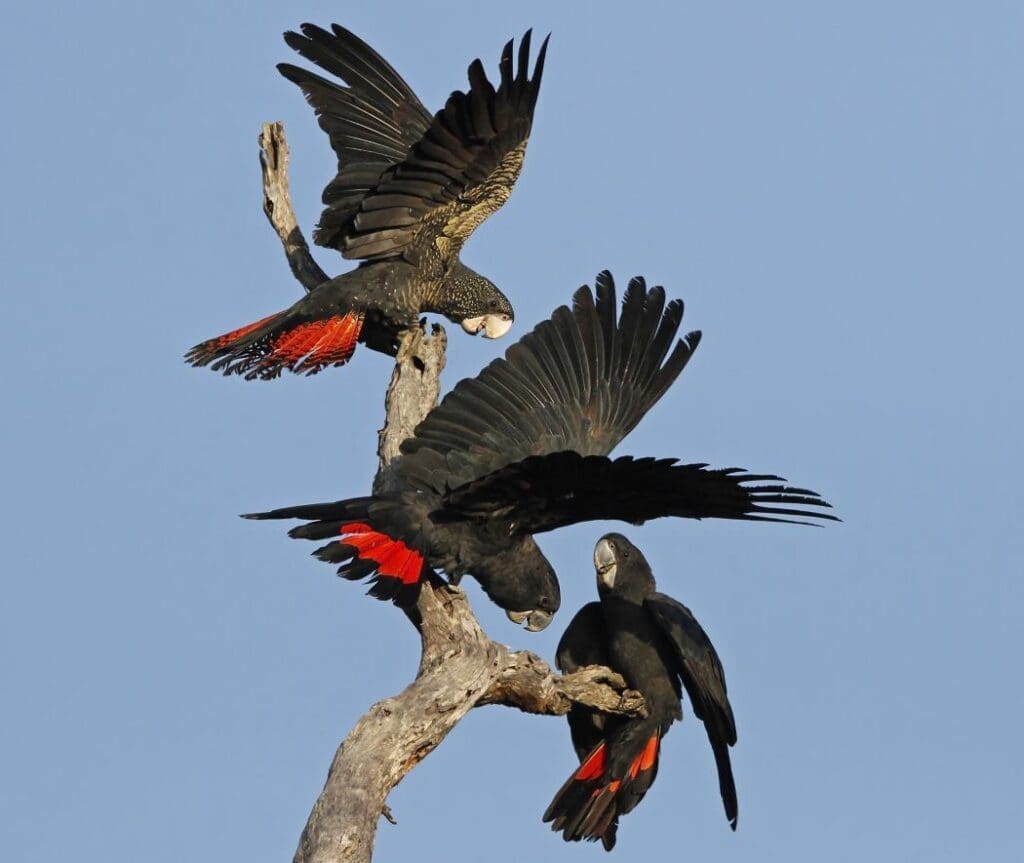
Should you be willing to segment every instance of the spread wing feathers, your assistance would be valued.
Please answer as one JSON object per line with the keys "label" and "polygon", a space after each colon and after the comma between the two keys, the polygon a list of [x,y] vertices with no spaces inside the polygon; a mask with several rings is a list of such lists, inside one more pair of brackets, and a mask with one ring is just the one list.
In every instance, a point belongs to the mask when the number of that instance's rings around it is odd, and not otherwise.
{"label": "spread wing feathers", "polygon": [[337,574],[349,580],[369,579],[369,594],[381,599],[389,599],[406,609],[414,603],[421,584],[433,574],[420,533],[415,524],[416,510],[403,505],[401,498],[363,497],[328,503],[302,505],[243,515],[250,520],[298,518],[309,522],[289,530],[291,538],[331,541],[313,551],[313,556],[326,562],[339,564]]}
{"label": "spread wing feathers", "polygon": [[278,64],[279,72],[302,89],[338,157],[338,174],[323,191],[324,210],[314,238],[319,245],[341,249],[346,229],[366,196],[379,182],[387,169],[403,161],[431,125],[432,117],[412,90],[384,58],[347,29],[335,24],[330,32],[309,23],[301,25],[302,33],[287,32],[285,42],[306,59],[349,85],[345,86],[291,64]]}
{"label": "spread wing feathers", "polygon": [[517,530],[529,533],[543,532],[583,521],[615,519],[637,524],[659,517],[716,518],[811,524],[807,519],[838,520],[835,516],[820,510],[831,506],[812,490],[786,486],[780,476],[748,473],[738,468],[711,469],[705,464],[677,464],[675,459],[586,456],[572,450],[527,458],[450,491],[443,499],[450,518],[500,516],[515,522]]}
{"label": "spread wing feathers", "polygon": [[737,738],[735,722],[728,698],[724,672],[718,656],[707,635],[688,608],[669,596],[654,592],[643,603],[667,638],[678,661],[675,671],[681,679],[691,702],[695,715],[703,721],[716,761],[721,795],[726,814],[731,826],[735,831],[738,815],[737,795],[730,762],[729,747],[735,745]]}
{"label": "spread wing feathers", "polygon": [[615,287],[610,273],[602,272],[596,280],[596,297],[586,285],[576,292],[572,309],[563,306],[507,351],[505,358],[493,361],[475,378],[462,380],[427,417],[402,447],[405,457],[398,469],[411,485],[441,493],[528,458],[571,450],[584,455],[607,455],[639,421],[678,376],[700,341],[698,331],[676,341],[684,304],[675,300],[666,304],[662,287],[647,289],[643,278],[632,278],[623,298],[621,317],[617,319]]}
{"label": "spread wing feathers", "polygon": [[[527,31],[519,45],[517,66],[513,60],[513,41],[506,43],[500,61],[500,80],[497,89],[490,83],[478,58],[468,67],[469,92],[455,91],[402,161],[384,171],[359,204],[358,212],[343,221],[330,218],[330,239],[348,259],[376,259],[400,254],[417,266],[425,257],[440,255],[443,262],[453,260],[474,229],[507,200],[521,169],[543,72],[547,43],[546,38],[537,56],[532,76],[529,68],[531,31]],[[320,230],[328,234],[323,221]]]}
{"label": "spread wing feathers", "polygon": [[[606,647],[608,637],[600,602],[593,601],[583,606],[570,621],[556,648],[556,666],[564,674],[569,674],[591,665],[610,666],[610,659]],[[567,715],[573,745],[578,757],[581,761],[605,736],[607,714],[575,704]]]}

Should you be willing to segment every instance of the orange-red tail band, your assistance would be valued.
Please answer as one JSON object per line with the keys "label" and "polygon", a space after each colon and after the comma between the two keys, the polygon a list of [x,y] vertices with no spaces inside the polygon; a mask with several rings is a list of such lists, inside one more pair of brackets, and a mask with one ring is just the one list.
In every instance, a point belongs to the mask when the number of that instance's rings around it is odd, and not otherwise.
{"label": "orange-red tail band", "polygon": [[279,313],[264,318],[203,343],[209,350],[215,350],[230,347],[243,338],[278,317]]}
{"label": "orange-red tail band", "polygon": [[268,343],[269,351],[260,364],[263,368],[285,367],[296,373],[313,374],[328,366],[340,365],[348,361],[354,352],[364,319],[362,314],[352,314],[303,323],[270,339]]}
{"label": "orange-red tail band", "polygon": [[186,359],[194,365],[205,365],[226,351],[230,351],[238,342],[281,315],[278,313],[205,341],[192,348],[186,355]]}
{"label": "orange-red tail band", "polygon": [[628,772],[629,779],[634,779],[641,773],[651,768],[657,760],[659,747],[659,739],[658,735],[652,735],[647,742],[642,752],[633,761]]}
{"label": "orange-red tail band", "polygon": [[[624,778],[610,781],[606,784],[595,787],[591,796],[596,797],[605,791],[612,796],[618,791],[624,780],[631,782],[641,774],[651,769],[657,761],[660,742],[659,736],[655,733],[647,741],[643,749],[632,761]],[[606,759],[606,747],[602,741],[588,756],[577,771],[574,778],[581,782],[600,782],[604,774]]]}
{"label": "orange-red tail band", "polygon": [[353,522],[342,525],[340,532],[342,536],[341,543],[354,549],[360,559],[375,561],[377,565],[377,575],[399,579],[404,585],[414,585],[419,581],[424,562],[421,555],[408,547],[405,543],[373,530],[368,524]]}
{"label": "orange-red tail band", "polygon": [[364,322],[364,314],[355,312],[299,323],[290,322],[288,312],[270,316],[197,345],[186,354],[186,361],[198,366],[213,363],[212,368],[227,374],[243,374],[247,379],[276,377],[284,369],[303,374],[314,374],[327,367],[345,364],[354,353]]}
{"label": "orange-red tail band", "polygon": [[575,779],[579,781],[588,781],[600,778],[603,774],[606,760],[606,747],[603,741],[589,754],[575,774]]}

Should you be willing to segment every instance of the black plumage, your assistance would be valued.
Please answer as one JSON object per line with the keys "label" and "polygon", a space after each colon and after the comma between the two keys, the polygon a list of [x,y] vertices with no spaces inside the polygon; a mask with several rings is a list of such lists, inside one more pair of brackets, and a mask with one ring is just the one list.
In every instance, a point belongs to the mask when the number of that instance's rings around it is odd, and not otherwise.
{"label": "black plumage", "polygon": [[432,117],[406,83],[382,57],[347,29],[334,24],[331,31],[304,23],[301,33],[285,33],[286,44],[346,85],[291,64],[279,64],[281,73],[302,88],[338,156],[338,173],[323,191],[324,210],[313,239],[320,245],[339,250],[344,257],[363,261],[357,269],[321,284],[286,311],[194,346],[185,357],[191,364],[251,378],[274,378],[283,370],[309,374],[347,362],[359,340],[374,349],[394,353],[397,334],[427,312],[442,314],[471,333],[497,338],[509,331],[514,315],[510,300],[488,279],[461,263],[460,250],[473,231],[508,199],[522,167],[544,67],[547,40],[542,44],[530,75],[530,31],[521,40],[516,58],[511,40],[502,49],[497,88],[489,82],[479,58],[469,66],[469,90],[452,92],[444,107]]}
{"label": "black plumage", "polygon": [[688,608],[657,590],[653,573],[641,551],[619,533],[605,535],[597,544],[594,557],[600,601],[585,605],[570,622],[557,647],[556,663],[565,674],[593,664],[606,665],[621,674],[629,687],[643,693],[648,715],[642,718],[611,717],[577,705],[568,716],[574,748],[581,763],[558,792],[543,817],[568,840],[600,840],[608,851],[615,845],[619,817],[635,808],[650,787],[657,773],[661,741],[673,722],[683,719],[681,700],[684,688],[695,716],[703,722],[715,758],[721,798],[729,824],[735,830],[738,818],[738,803],[729,750],[738,739],[722,666],[711,642]]}
{"label": "black plumage", "polygon": [[[467,572],[478,580],[489,597],[519,622],[525,619],[531,629],[543,628],[560,605],[558,580],[532,535],[579,521],[603,517],[637,523],[660,516],[802,522],[836,518],[823,510],[830,506],[811,490],[787,487],[780,477],[659,459],[624,457],[612,460],[607,455],[668,389],[688,362],[701,337],[697,331],[675,340],[684,314],[681,301],[666,302],[662,287],[648,289],[640,277],[630,281],[619,318],[613,279],[607,272],[598,275],[595,294],[586,286],[576,292],[572,308],[561,307],[474,378],[461,380],[404,444],[396,469],[402,486],[389,494],[273,510],[250,518],[299,518],[311,521],[290,531],[292,537],[333,540],[332,544],[349,545],[350,524],[365,525],[417,552],[428,566],[443,570],[456,582]],[[397,577],[390,556],[372,549],[384,561],[376,570],[373,592],[392,597],[398,587],[414,587],[411,563]]]}

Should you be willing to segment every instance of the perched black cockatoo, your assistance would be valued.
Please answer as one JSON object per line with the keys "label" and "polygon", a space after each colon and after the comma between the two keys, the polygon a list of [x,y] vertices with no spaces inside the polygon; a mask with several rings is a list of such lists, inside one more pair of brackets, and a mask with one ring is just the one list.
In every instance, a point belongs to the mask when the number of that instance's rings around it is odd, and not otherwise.
{"label": "perched black cockatoo", "polygon": [[273,379],[285,369],[308,375],[349,360],[358,341],[387,353],[395,353],[397,333],[415,324],[421,312],[440,313],[470,333],[498,339],[512,326],[513,310],[509,300],[493,283],[460,262],[459,251],[477,226],[506,202],[522,167],[543,71],[547,42],[543,42],[530,77],[530,31],[521,39],[515,64],[512,40],[505,45],[499,65],[500,79],[496,89],[488,80],[479,58],[469,66],[469,92],[455,91],[433,119],[410,88],[380,55],[349,31],[335,24],[330,32],[306,23],[301,34],[288,32],[284,40],[301,55],[347,83],[347,87],[290,64],[278,65],[282,74],[302,88],[338,156],[339,172],[323,191],[324,209],[314,239],[319,245],[336,249],[346,258],[364,261],[357,269],[323,283],[286,310],[197,345],[185,355],[188,363],[250,378]]}
{"label": "perched black cockatoo", "polygon": [[720,792],[729,824],[735,830],[738,817],[738,803],[728,750],[737,740],[734,718],[727,694],[724,672],[714,647],[690,610],[671,597],[658,592],[650,566],[639,549],[620,534],[612,532],[598,541],[594,555],[600,601],[587,604],[575,615],[558,644],[555,663],[566,674],[589,665],[604,665],[621,674],[628,687],[642,693],[648,714],[645,718],[614,717],[576,705],[568,716],[573,744],[581,763],[558,792],[542,818],[568,840],[601,840],[607,851],[615,845],[618,817],[631,811],[648,791],[657,773],[661,740],[673,722],[682,720],[681,698],[684,687],[694,715],[703,721],[717,764]]}
{"label": "perched black cockatoo", "polygon": [[621,457],[613,460],[607,455],[671,386],[699,343],[699,331],[675,341],[684,311],[681,301],[666,302],[662,287],[647,289],[641,277],[630,281],[619,318],[613,279],[606,271],[597,277],[596,298],[587,285],[576,291],[572,308],[562,306],[474,378],[461,380],[403,444],[395,468],[401,488],[379,495],[279,509],[246,517],[262,519],[300,518],[312,522],[290,530],[291,537],[331,541],[313,553],[322,560],[340,564],[339,574],[352,579],[373,575],[372,594],[404,603],[412,599],[429,567],[444,570],[455,584],[468,572],[512,619],[535,631],[545,627],[560,604],[559,581],[532,535],[590,519],[618,519],[637,524],[661,516],[769,521],[836,520],[816,492],[784,486],[780,476],[748,474],[737,468],[711,470],[702,464],[677,464],[675,459]]}

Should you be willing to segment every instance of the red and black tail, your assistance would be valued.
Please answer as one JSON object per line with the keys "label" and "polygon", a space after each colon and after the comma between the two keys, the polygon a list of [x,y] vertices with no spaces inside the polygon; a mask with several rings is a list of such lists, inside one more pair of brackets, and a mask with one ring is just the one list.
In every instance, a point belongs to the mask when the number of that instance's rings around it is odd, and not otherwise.
{"label": "red and black tail", "polygon": [[329,543],[315,550],[312,554],[322,561],[339,564],[338,575],[350,580],[359,580],[369,577],[369,594],[408,609],[414,604],[422,582],[431,576],[432,570],[420,552],[410,547],[402,540],[372,526],[373,520],[368,511],[369,504],[376,499],[367,497],[332,503],[300,506],[242,516],[254,519],[306,518],[315,520],[288,531],[291,537],[317,540],[332,539]]}
{"label": "red and black tail", "polygon": [[317,319],[287,310],[196,345],[185,356],[186,361],[195,366],[211,365],[212,370],[242,375],[248,380],[275,378],[285,369],[296,373],[310,375],[330,366],[341,366],[353,355],[363,324],[364,314],[355,312]]}
{"label": "red and black tail", "polygon": [[659,730],[655,730],[648,738],[639,740],[640,750],[627,762],[628,766],[620,776],[614,776],[609,764],[607,742],[600,742],[590,753],[557,793],[543,816],[543,822],[552,822],[552,829],[561,832],[565,841],[600,840],[607,851],[614,847],[619,816],[632,810],[640,801],[653,782],[657,772],[660,738]]}
{"label": "red and black tail", "polygon": [[[402,540],[393,538],[362,522],[349,522],[340,524],[335,534],[342,537],[312,552],[317,558],[326,562],[343,564],[338,569],[338,575],[350,580],[360,580],[369,575],[371,584],[369,594],[381,599],[389,599],[406,608],[414,603],[421,583],[427,576],[429,569],[420,553],[408,547]],[[291,536],[300,536],[298,528],[291,532]]]}

